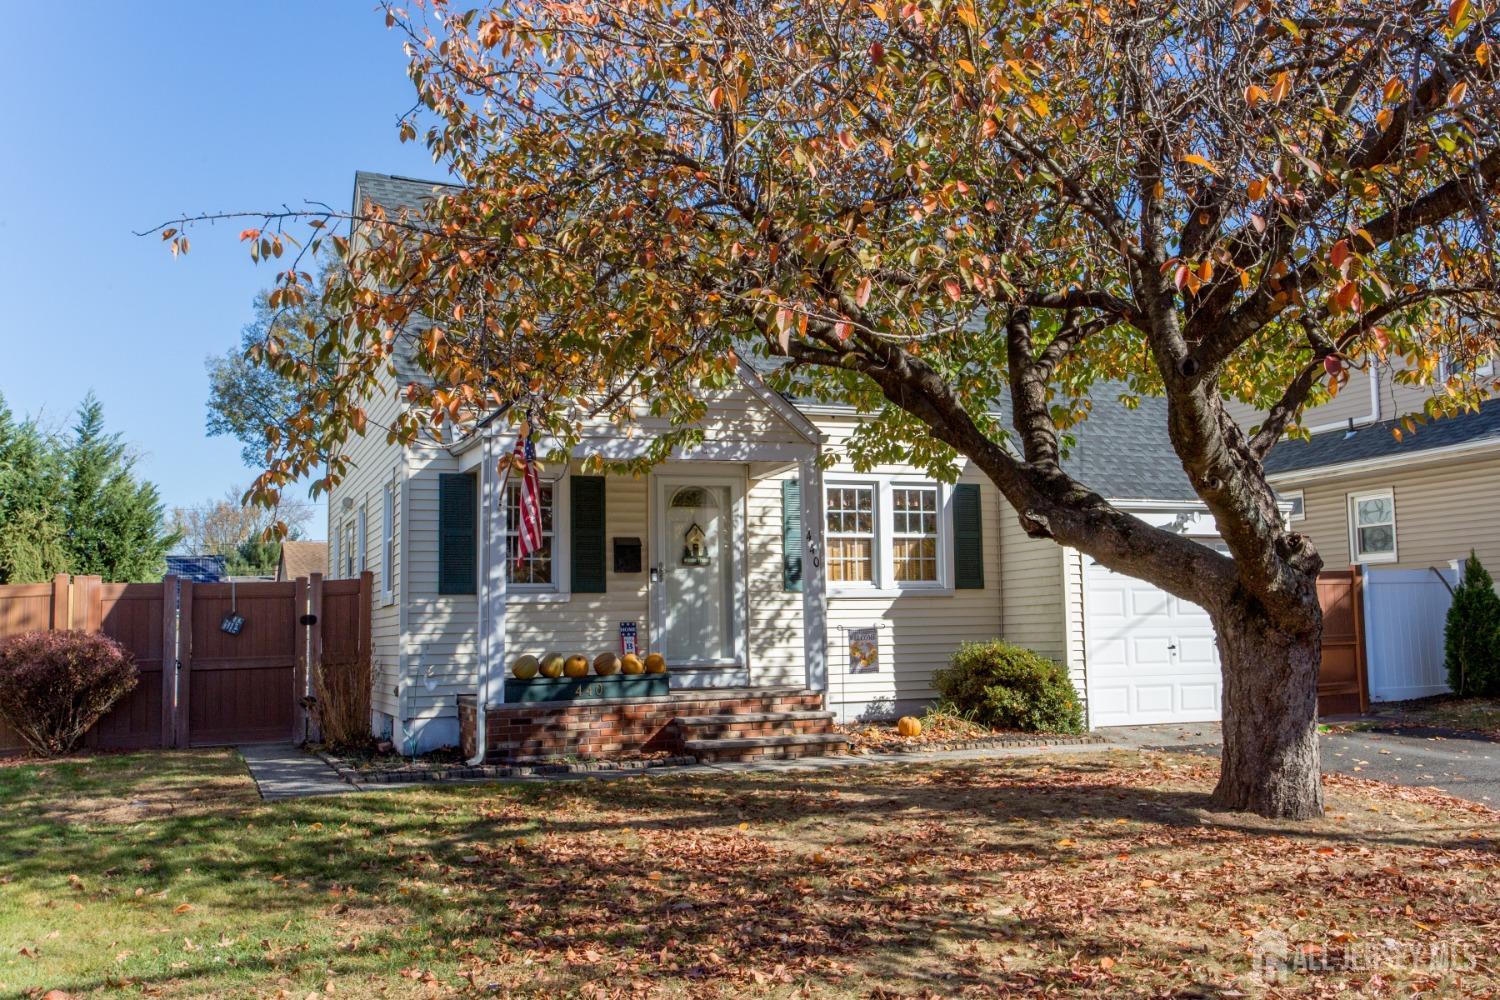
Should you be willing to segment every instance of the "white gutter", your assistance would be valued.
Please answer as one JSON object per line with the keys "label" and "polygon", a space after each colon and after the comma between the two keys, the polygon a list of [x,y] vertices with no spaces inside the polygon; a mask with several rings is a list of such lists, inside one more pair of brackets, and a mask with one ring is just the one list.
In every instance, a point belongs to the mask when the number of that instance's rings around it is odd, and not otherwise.
{"label": "white gutter", "polygon": [[1456,457],[1464,457],[1500,450],[1500,437],[1490,437],[1476,441],[1349,462],[1322,465],[1280,473],[1270,473],[1266,478],[1276,486],[1293,485],[1333,478],[1339,478],[1398,467],[1426,464]]}

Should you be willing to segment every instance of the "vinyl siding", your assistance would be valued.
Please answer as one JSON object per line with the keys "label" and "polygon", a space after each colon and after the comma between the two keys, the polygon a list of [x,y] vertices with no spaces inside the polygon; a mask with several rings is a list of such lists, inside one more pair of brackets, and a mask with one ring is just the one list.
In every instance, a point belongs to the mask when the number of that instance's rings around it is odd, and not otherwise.
{"label": "vinyl siding", "polygon": [[[828,705],[850,717],[886,715],[916,709],[936,696],[931,680],[934,671],[946,666],[960,643],[1001,637],[1004,576],[1001,508],[1006,504],[990,481],[971,464],[965,464],[958,481],[980,485],[985,588],[890,596],[828,596]],[[863,473],[855,469],[845,452],[849,440],[858,424],[857,418],[817,417],[816,424],[825,436],[825,449],[835,460],[824,477],[875,475],[922,477],[921,471],[906,465],[882,465]],[[845,629],[878,626],[879,673],[850,674]],[[951,544],[951,525],[946,540]]]}
{"label": "vinyl siding", "polygon": [[[339,565],[330,565],[330,575],[336,577],[343,573],[343,530],[347,524],[357,524],[360,510],[365,512],[366,523],[364,565],[374,574],[372,600],[373,710],[395,717],[398,713],[398,692],[401,669],[401,606],[402,524],[405,513],[400,489],[405,472],[405,457],[401,446],[385,442],[384,428],[393,423],[398,411],[399,399],[392,376],[382,375],[380,389],[364,402],[370,432],[352,440],[347,450],[352,466],[342,482],[328,496],[328,534],[331,558],[337,541]],[[396,542],[393,579],[390,583],[393,599],[388,605],[383,599],[387,581],[382,579],[382,517],[383,489],[389,484],[395,484],[393,531]],[[350,510],[343,509],[346,498],[353,504]]]}
{"label": "vinyl siding", "polygon": [[[1397,374],[1407,366],[1380,367],[1373,373],[1354,372],[1335,398],[1304,412],[1303,425],[1312,428],[1330,428],[1329,432],[1336,432],[1352,419],[1357,426],[1369,422],[1372,408],[1369,380],[1375,377],[1379,386],[1379,420],[1388,420],[1409,414],[1422,412],[1427,402],[1442,391],[1440,386],[1411,384],[1401,381]],[[1258,425],[1264,414],[1236,401],[1228,400],[1227,405],[1231,417],[1246,428]]]}
{"label": "vinyl siding", "polygon": [[1053,540],[1029,538],[1022,529],[1015,511],[1002,499],[1005,514],[1001,518],[1001,633],[1007,641],[1025,647],[1054,660],[1065,661],[1068,655],[1067,603],[1064,583],[1064,549]]}
{"label": "vinyl siding", "polygon": [[[435,745],[456,736],[456,695],[475,691],[480,648],[478,596],[438,594],[437,533],[439,475],[458,471],[465,463],[445,449],[427,445],[409,450],[408,671],[405,712],[416,728],[430,728],[422,745]],[[591,658],[603,650],[618,650],[620,621],[636,621],[641,649],[652,648],[648,568],[661,558],[651,529],[653,477],[607,476],[606,481],[606,590],[603,594],[509,595],[505,620],[505,662],[523,653],[583,653]],[[780,565],[781,534],[779,473],[736,462],[676,463],[659,474],[690,470],[745,478],[750,631],[748,655],[755,684],[804,683],[801,629],[801,594],[781,592]],[[773,441],[807,445],[800,433],[746,388],[712,393],[702,426],[705,442]],[[642,573],[614,573],[612,539],[638,536],[644,543]],[[620,432],[599,421],[585,435],[585,444],[618,440]],[[561,504],[557,513],[559,530],[567,531],[567,509]],[[634,433],[648,434],[653,422],[645,419]],[[575,460],[568,471],[578,475],[583,467]]]}
{"label": "vinyl siding", "polygon": [[1398,561],[1373,564],[1377,566],[1403,568],[1447,567],[1451,560],[1465,558],[1472,546],[1485,563],[1500,567],[1500,518],[1495,499],[1500,493],[1500,458],[1491,457],[1420,465],[1284,487],[1303,491],[1306,515],[1303,520],[1291,522],[1293,528],[1310,537],[1329,568],[1340,569],[1350,564],[1348,495],[1392,488],[1395,500]]}

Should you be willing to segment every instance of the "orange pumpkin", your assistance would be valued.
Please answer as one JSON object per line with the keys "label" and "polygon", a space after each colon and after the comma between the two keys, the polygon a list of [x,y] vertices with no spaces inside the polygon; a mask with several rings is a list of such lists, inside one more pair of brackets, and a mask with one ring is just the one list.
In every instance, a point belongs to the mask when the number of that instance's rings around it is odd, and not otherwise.
{"label": "orange pumpkin", "polygon": [[593,664],[595,673],[600,676],[610,676],[619,672],[621,665],[620,656],[607,650],[596,657]]}
{"label": "orange pumpkin", "polygon": [[543,677],[557,679],[563,675],[564,665],[564,658],[561,653],[550,652],[543,657],[540,664],[540,672]]}
{"label": "orange pumpkin", "polygon": [[581,678],[587,676],[589,669],[589,660],[581,654],[573,654],[566,659],[563,669],[564,675],[569,678]]}
{"label": "orange pumpkin", "polygon": [[667,672],[667,665],[663,656],[659,653],[651,653],[645,658],[644,665],[644,669],[647,674],[661,674]]}
{"label": "orange pumpkin", "polygon": [[621,658],[621,665],[622,673],[629,675],[638,675],[643,673],[645,668],[643,662],[639,656],[634,653],[628,653]]}
{"label": "orange pumpkin", "polygon": [[922,729],[922,724],[917,718],[910,716],[903,716],[898,720],[897,729],[900,736],[908,738],[913,738],[921,735]]}

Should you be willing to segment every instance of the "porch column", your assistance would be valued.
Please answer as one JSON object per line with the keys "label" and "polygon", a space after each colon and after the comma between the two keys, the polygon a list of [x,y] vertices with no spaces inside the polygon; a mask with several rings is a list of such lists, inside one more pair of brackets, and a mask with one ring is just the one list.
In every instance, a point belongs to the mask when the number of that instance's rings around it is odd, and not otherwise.
{"label": "porch column", "polygon": [[498,456],[494,426],[484,429],[483,456],[480,471],[480,509],[478,518],[480,539],[479,613],[479,674],[478,697],[483,708],[504,703],[506,598],[507,583],[505,569],[507,556],[504,512],[501,493],[502,478],[497,468]]}
{"label": "porch column", "polygon": [[823,512],[824,496],[822,472],[816,450],[799,460],[800,498],[802,522],[802,580],[805,672],[807,689],[826,693],[828,686],[827,657],[826,575],[824,567],[824,519]]}

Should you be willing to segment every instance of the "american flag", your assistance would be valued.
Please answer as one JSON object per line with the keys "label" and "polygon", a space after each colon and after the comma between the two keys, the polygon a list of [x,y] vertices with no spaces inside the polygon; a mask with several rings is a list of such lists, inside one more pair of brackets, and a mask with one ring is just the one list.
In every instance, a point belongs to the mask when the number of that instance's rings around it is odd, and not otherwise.
{"label": "american flag", "polygon": [[[517,533],[518,541],[515,559],[518,564],[543,546],[542,531],[541,488],[535,450],[528,429],[524,427],[518,437],[507,475],[519,467],[523,476],[520,490]],[[502,490],[502,503],[507,492]]]}

